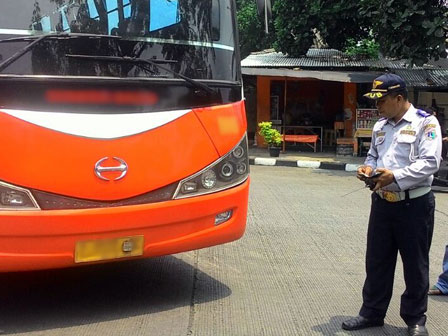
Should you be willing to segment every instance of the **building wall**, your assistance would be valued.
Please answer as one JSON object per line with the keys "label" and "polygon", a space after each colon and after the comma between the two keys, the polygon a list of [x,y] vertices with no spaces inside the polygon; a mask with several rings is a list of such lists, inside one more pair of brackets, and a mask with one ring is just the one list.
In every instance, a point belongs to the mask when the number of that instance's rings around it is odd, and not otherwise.
{"label": "building wall", "polygon": [[[270,120],[270,88],[271,80],[282,80],[282,78],[257,76],[257,125],[261,122]],[[257,146],[265,146],[264,143],[263,138],[259,135],[257,130],[256,137],[256,142]]]}
{"label": "building wall", "polygon": [[[356,109],[356,84],[345,86],[344,83],[311,79],[296,79],[288,78],[287,83],[286,112],[288,121],[297,122],[294,109],[298,106],[303,110],[305,109],[315,121],[315,125],[320,125],[333,130],[333,124],[335,120],[343,120],[344,116],[344,107],[352,108]],[[271,120],[271,84],[274,80],[280,84],[285,82],[285,77],[269,77],[257,76],[257,123]],[[256,144],[264,147],[263,140],[257,133],[256,138]],[[344,94],[347,92],[351,93],[354,99],[348,99],[344,100]],[[284,110],[280,111],[283,117]],[[279,97],[282,101],[285,97]],[[280,106],[284,106],[283,101]],[[355,114],[353,109],[353,119]]]}
{"label": "building wall", "polygon": [[344,120],[345,128],[345,137],[352,137],[354,133],[354,126],[356,122],[357,95],[357,87],[356,83],[344,83],[344,91],[343,95],[344,99],[344,110],[345,122]]}

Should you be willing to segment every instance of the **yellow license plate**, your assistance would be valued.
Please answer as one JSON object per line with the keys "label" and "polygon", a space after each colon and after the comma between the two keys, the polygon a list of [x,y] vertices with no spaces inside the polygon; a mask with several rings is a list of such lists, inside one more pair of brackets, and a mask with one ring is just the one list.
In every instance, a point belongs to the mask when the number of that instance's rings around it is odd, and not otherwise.
{"label": "yellow license plate", "polygon": [[139,256],[143,254],[144,236],[133,236],[121,238],[100,240],[80,241],[76,243],[75,252],[75,263],[89,262],[114,259],[129,257]]}

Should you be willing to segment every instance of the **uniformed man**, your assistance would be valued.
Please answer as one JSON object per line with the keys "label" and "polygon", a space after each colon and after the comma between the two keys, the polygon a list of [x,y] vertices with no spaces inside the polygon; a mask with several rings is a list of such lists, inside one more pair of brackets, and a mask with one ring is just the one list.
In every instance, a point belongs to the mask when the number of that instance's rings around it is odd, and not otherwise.
{"label": "uniformed man", "polygon": [[374,80],[372,90],[364,96],[375,100],[381,119],[374,125],[371,146],[364,164],[358,170],[358,178],[365,180],[365,175],[371,176],[373,172],[382,174],[373,180],[372,203],[367,238],[366,269],[366,278],[363,290],[363,304],[358,316],[344,322],[341,327],[346,330],[356,330],[383,325],[386,313],[392,294],[395,269],[398,251],[402,258],[406,288],[402,295],[400,315],[408,326],[408,333],[413,336],[429,335],[425,326],[429,283],[429,251],[433,232],[435,204],[434,197],[430,187],[433,179],[433,174],[438,171],[441,160],[441,130],[436,117],[417,109],[409,102],[405,83],[401,77],[393,74],[384,74]]}

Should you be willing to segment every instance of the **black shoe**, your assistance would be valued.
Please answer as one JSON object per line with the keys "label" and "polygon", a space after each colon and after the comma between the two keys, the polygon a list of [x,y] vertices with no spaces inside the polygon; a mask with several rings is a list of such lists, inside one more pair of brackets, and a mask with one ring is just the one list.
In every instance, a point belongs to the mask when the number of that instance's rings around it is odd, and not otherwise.
{"label": "black shoe", "polygon": [[382,319],[368,319],[361,316],[357,316],[343,322],[341,327],[345,330],[358,330],[372,327],[383,326],[384,324],[384,320]]}
{"label": "black shoe", "polygon": [[429,336],[429,334],[427,328],[423,325],[411,325],[413,326],[408,326],[408,332],[409,336]]}

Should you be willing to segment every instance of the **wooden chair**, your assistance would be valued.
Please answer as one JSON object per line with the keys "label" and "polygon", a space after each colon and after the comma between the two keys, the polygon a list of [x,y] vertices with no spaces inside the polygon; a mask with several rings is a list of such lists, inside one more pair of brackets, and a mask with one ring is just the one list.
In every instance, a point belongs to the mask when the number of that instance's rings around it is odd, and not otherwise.
{"label": "wooden chair", "polygon": [[334,124],[334,130],[337,138],[342,137],[344,137],[345,133],[345,125],[343,121],[335,121]]}
{"label": "wooden chair", "polygon": [[336,134],[335,130],[331,129],[325,129],[324,131],[324,135],[323,144],[326,146],[332,146],[336,144]]}

